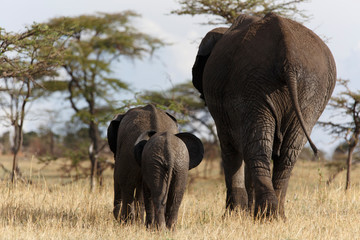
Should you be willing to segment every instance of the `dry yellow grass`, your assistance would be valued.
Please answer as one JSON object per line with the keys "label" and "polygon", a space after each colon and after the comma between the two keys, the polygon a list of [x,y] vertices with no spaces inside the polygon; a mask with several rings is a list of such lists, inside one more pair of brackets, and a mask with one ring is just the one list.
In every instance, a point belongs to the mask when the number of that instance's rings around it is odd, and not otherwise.
{"label": "dry yellow grass", "polygon": [[[255,222],[252,218],[244,214],[223,218],[224,211],[225,189],[223,178],[214,171],[209,178],[195,178],[194,175],[202,173],[201,169],[203,164],[196,170],[191,171],[192,180],[181,206],[176,232],[156,232],[148,230],[141,224],[129,225],[121,225],[114,221],[112,214],[112,202],[113,196],[111,172],[107,173],[104,187],[94,194],[90,194],[87,180],[81,181],[63,186],[60,181],[48,180],[50,176],[45,172],[38,172],[39,167],[35,161],[23,163],[23,166],[31,166],[34,183],[30,185],[19,183],[14,189],[5,181],[0,181],[0,239],[174,239],[360,239],[360,170],[353,171],[353,186],[346,194],[344,190],[345,173],[341,174],[331,186],[326,186],[325,182],[329,174],[322,163],[312,162],[298,162],[293,172],[288,191],[286,206],[287,222],[275,221],[264,223]],[[23,167],[23,171],[29,176],[31,170]],[[48,170],[53,174],[57,173],[55,166]],[[0,177],[4,174],[0,171]],[[1,163],[5,162],[0,158]],[[42,177],[43,173],[47,178]]]}

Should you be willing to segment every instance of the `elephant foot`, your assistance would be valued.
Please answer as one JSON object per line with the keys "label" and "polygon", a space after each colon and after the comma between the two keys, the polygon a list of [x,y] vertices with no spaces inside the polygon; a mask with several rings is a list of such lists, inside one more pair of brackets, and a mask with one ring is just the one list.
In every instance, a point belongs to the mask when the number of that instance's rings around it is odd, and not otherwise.
{"label": "elephant foot", "polygon": [[226,209],[223,215],[222,214],[222,218],[223,220],[228,218],[235,217],[245,216],[249,216],[251,215],[250,211],[249,211],[246,209],[234,208],[236,209],[230,210],[231,209]]}
{"label": "elephant foot", "polygon": [[277,219],[279,214],[278,203],[278,201],[275,195],[270,193],[262,195],[258,200],[255,201],[254,217],[256,220],[260,220],[260,221]]}
{"label": "elephant foot", "polygon": [[167,223],[166,225],[167,229],[171,231],[175,231],[176,227],[176,223],[174,222],[172,223]]}
{"label": "elephant foot", "polygon": [[227,195],[227,199],[226,208],[231,211],[238,210],[247,210],[248,208],[248,198],[247,193],[245,188],[233,188],[230,190],[228,190]]}
{"label": "elephant foot", "polygon": [[145,224],[147,228],[153,228],[154,224],[154,215],[150,214],[152,213],[147,213],[146,216]]}
{"label": "elephant foot", "polygon": [[167,229],[166,224],[164,223],[158,223],[160,224],[156,224],[156,230],[161,231],[166,231]]}
{"label": "elephant foot", "polygon": [[128,224],[133,224],[135,221],[135,215],[132,213],[127,216],[122,217],[122,220],[125,224],[130,223]]}
{"label": "elephant foot", "polygon": [[119,221],[119,217],[120,207],[121,207],[119,203],[118,205],[115,206],[113,210],[113,214],[115,219],[118,221]]}
{"label": "elephant foot", "polygon": [[150,229],[150,227],[151,229],[153,225],[153,221],[146,220],[145,222],[146,228]]}
{"label": "elephant foot", "polygon": [[124,210],[123,208],[122,211],[120,215],[120,221],[125,224],[133,224],[135,221],[135,214],[134,212],[130,210],[130,211],[123,212]]}
{"label": "elephant foot", "polygon": [[285,222],[287,221],[287,218],[285,214],[284,207],[283,206],[279,206],[279,209],[278,214],[281,219]]}

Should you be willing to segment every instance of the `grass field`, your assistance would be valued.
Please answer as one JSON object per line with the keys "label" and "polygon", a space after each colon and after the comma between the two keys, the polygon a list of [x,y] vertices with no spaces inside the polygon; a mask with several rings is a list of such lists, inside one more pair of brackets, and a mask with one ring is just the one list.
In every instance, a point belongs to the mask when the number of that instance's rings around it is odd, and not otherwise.
{"label": "grass field", "polygon": [[[33,184],[18,183],[14,189],[6,180],[0,180],[0,239],[179,239],[356,239],[360,239],[360,169],[355,169],[352,173],[352,187],[346,194],[344,190],[345,172],[339,175],[330,187],[325,184],[329,174],[323,163],[299,161],[296,165],[291,178],[287,196],[286,206],[287,221],[276,220],[265,223],[256,222],[246,214],[239,214],[224,218],[225,192],[224,181],[216,165],[209,177],[203,178],[204,163],[190,172],[191,180],[181,206],[176,231],[169,231],[159,232],[148,230],[141,224],[129,225],[121,225],[113,219],[112,210],[113,191],[111,171],[106,172],[104,186],[93,194],[89,193],[89,181],[85,179],[68,185],[71,179],[61,178],[60,163],[55,163],[45,167],[37,162],[33,157],[26,160],[20,160],[20,165],[24,174],[33,181]],[[0,157],[0,161],[9,169],[11,164],[10,157]],[[0,179],[5,179],[9,176],[0,168]]]}

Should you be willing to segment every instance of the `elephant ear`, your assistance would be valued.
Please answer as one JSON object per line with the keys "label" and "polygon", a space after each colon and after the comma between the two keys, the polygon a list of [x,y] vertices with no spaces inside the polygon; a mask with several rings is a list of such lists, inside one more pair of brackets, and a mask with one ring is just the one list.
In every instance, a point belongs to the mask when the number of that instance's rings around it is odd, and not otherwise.
{"label": "elephant ear", "polygon": [[126,114],[120,114],[116,115],[110,123],[110,124],[107,130],[107,136],[108,142],[110,149],[114,154],[114,156],[116,155],[117,139],[118,129],[121,121],[125,115]]}
{"label": "elephant ear", "polygon": [[199,48],[194,65],[193,64],[192,73],[193,78],[192,80],[194,87],[201,93],[200,97],[204,99],[203,92],[202,84],[203,78],[203,73],[207,60],[210,55],[213,48],[216,44],[218,41],[228,29],[229,28],[215,28],[206,34],[206,35],[202,40],[200,44]]}
{"label": "elephant ear", "polygon": [[201,140],[192,134],[190,133],[179,133],[175,135],[182,140],[185,144],[188,150],[190,159],[189,168],[189,170],[193,168],[194,168],[200,164],[203,158],[204,152],[203,144],[202,144]]}
{"label": "elephant ear", "polygon": [[143,132],[138,138],[135,143],[134,149],[134,153],[135,159],[139,166],[141,166],[141,159],[143,150],[147,142],[151,137],[152,136],[157,132],[154,131],[145,131],[147,132]]}

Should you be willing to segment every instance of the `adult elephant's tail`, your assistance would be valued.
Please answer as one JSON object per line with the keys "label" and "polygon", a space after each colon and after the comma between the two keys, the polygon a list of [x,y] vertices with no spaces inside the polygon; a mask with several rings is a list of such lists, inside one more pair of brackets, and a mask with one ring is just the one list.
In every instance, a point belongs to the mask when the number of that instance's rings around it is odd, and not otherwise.
{"label": "adult elephant's tail", "polygon": [[317,147],[315,145],[312,141],[308,132],[305,126],[305,122],[300,108],[298,95],[297,82],[296,70],[289,70],[288,72],[287,70],[286,82],[289,90],[291,101],[298,119],[301,126],[313,151],[315,156],[316,157],[317,157],[318,151]]}

